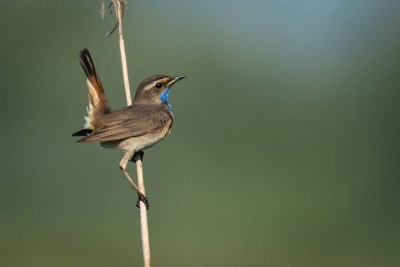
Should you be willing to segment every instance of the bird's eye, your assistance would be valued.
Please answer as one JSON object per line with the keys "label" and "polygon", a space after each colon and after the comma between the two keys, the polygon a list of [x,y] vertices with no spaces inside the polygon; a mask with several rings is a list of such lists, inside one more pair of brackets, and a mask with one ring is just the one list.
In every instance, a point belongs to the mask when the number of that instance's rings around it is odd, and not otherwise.
{"label": "bird's eye", "polygon": [[157,87],[158,89],[162,87],[162,84],[161,83],[157,83],[156,85],[156,89]]}

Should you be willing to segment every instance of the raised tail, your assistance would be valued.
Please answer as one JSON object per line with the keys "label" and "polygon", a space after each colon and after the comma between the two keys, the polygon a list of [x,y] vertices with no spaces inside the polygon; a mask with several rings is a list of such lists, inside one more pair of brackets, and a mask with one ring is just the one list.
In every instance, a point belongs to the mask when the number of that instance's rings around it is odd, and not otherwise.
{"label": "raised tail", "polygon": [[111,112],[111,109],[109,105],[106,97],[99,77],[97,73],[88,49],[85,47],[79,52],[79,60],[82,67],[85,72],[86,76],[86,80],[88,88],[89,94],[89,105],[87,109],[88,113],[88,117],[85,117],[86,123],[85,121],[84,129],[73,134],[73,136],[85,136],[100,127],[101,116],[102,117],[106,114]]}

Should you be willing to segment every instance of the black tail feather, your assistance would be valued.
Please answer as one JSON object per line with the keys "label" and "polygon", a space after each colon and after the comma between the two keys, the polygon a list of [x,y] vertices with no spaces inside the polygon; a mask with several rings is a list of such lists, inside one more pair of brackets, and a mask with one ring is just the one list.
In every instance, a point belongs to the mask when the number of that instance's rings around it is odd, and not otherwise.
{"label": "black tail feather", "polygon": [[87,48],[85,47],[81,50],[80,51],[79,56],[79,60],[82,67],[88,79],[94,76],[97,77],[97,73],[92,59],[90,54]]}
{"label": "black tail feather", "polygon": [[83,129],[81,130],[76,132],[71,135],[73,136],[86,136],[92,133],[93,131],[89,129]]}

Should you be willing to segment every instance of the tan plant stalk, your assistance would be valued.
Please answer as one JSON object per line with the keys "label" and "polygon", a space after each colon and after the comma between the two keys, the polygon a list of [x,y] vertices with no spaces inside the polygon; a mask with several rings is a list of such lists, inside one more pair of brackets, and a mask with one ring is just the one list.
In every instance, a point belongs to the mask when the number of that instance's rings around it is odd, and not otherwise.
{"label": "tan plant stalk", "polygon": [[[114,6],[115,6],[115,10],[118,21],[119,36],[120,38],[119,39],[121,58],[123,77],[127,103],[128,106],[132,104],[131,94],[129,82],[127,65],[125,49],[124,41],[123,36],[122,23],[123,9],[126,5],[126,1],[124,0],[113,0]],[[111,31],[110,34],[112,33]]]}
{"label": "tan plant stalk", "polygon": [[[125,0],[112,0],[115,8],[115,12],[118,20],[115,26],[108,35],[107,37],[111,35],[118,25],[120,41],[119,39],[122,67],[124,84],[126,95],[127,104],[128,106],[132,104],[129,82],[127,64],[124,41],[123,37],[122,24],[122,18],[125,8],[127,4]],[[144,263],[144,267],[151,267],[150,254],[149,236],[148,227],[147,212],[146,205],[140,200],[140,216],[141,228],[142,246]],[[146,195],[145,190],[143,176],[142,160],[139,154],[134,155],[136,162],[138,181],[138,185],[139,189],[142,194]],[[104,9],[104,1],[100,1],[102,2],[102,8],[101,13],[103,17],[106,11]]]}
{"label": "tan plant stalk", "polygon": [[[141,228],[142,246],[144,263],[144,267],[151,267],[150,253],[149,234],[148,230],[147,211],[146,205],[141,201],[140,202],[140,216]],[[135,157],[137,170],[138,181],[138,185],[139,189],[142,194],[146,195],[144,184],[143,175],[142,160],[140,155],[136,153]]]}

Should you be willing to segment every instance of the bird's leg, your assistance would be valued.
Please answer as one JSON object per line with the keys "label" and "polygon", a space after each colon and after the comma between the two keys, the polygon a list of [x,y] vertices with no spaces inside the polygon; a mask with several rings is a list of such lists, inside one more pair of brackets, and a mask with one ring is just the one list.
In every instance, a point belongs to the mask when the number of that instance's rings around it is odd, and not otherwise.
{"label": "bird's leg", "polygon": [[134,153],[135,154],[131,157],[130,161],[136,163],[135,157],[137,156],[135,155],[139,155],[141,160],[143,161],[144,153],[143,151],[138,151],[140,152]]}
{"label": "bird's leg", "polygon": [[141,201],[145,204],[147,209],[149,208],[148,198],[143,195],[139,190],[138,188],[129,175],[126,170],[126,166],[130,157],[134,154],[134,151],[127,151],[124,156],[120,162],[120,168],[128,180],[131,184],[133,189],[137,192],[139,198],[137,203],[136,205],[139,209],[139,201]]}

